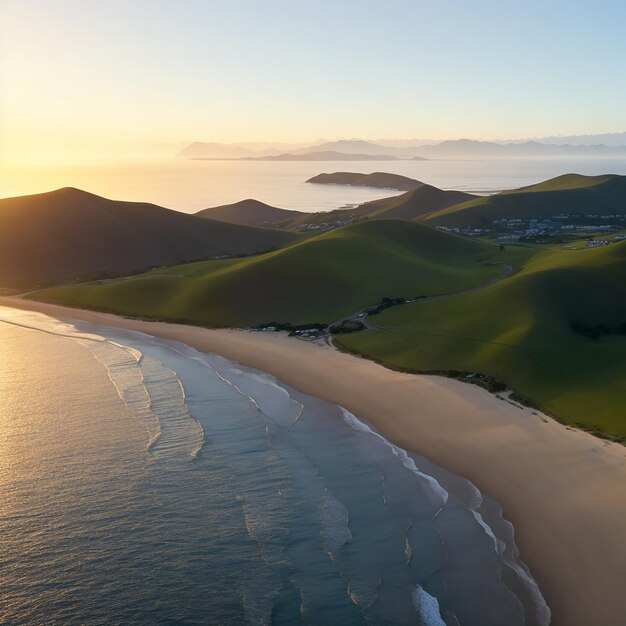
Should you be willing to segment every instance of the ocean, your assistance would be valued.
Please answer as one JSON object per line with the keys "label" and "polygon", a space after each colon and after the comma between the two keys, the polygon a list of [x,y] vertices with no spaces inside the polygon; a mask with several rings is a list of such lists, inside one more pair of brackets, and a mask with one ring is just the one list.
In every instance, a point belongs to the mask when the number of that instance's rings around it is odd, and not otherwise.
{"label": "ocean", "polygon": [[389,624],[505,626],[548,624],[550,614],[532,577],[517,553],[512,525],[503,518],[500,508],[468,481],[430,463],[427,458],[396,447],[343,408],[300,393],[268,375],[182,344],[138,333],[77,322],[55,320],[40,314],[0,307],[0,623],[16,625],[87,624],[313,624],[330,625]]}
{"label": "ocean", "polygon": [[536,183],[559,175],[573,172],[588,175],[612,173],[626,175],[626,159],[511,159],[460,161],[444,161],[288,162],[240,161],[233,160],[195,161],[171,159],[68,163],[54,165],[0,166],[0,198],[48,191],[67,186],[75,187],[113,199],[150,202],[185,212],[193,212],[206,208],[253,198],[278,207],[310,212],[336,209],[391,195],[398,192],[344,186],[305,184],[307,179],[322,172],[353,171],[366,173],[381,171],[405,175],[444,189],[454,189],[479,194],[486,194]]}

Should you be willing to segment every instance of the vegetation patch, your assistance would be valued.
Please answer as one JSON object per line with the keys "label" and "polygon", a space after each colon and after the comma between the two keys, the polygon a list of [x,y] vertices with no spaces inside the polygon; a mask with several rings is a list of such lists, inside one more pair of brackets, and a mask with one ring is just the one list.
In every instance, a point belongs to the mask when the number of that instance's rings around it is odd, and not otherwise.
{"label": "vegetation patch", "polygon": [[614,325],[602,323],[600,324],[590,324],[576,320],[572,320],[570,323],[570,329],[576,333],[594,340],[599,340],[604,335],[626,335],[626,322],[624,322]]}
{"label": "vegetation patch", "polygon": [[330,333],[334,335],[358,332],[366,328],[365,324],[359,320],[349,319],[333,325],[329,329]]}
{"label": "vegetation patch", "polygon": [[[599,248],[575,251],[526,249],[530,254],[511,275],[487,287],[453,297],[388,308],[380,313],[376,320],[377,330],[342,336],[335,341],[342,348],[375,360],[394,369],[416,372],[478,372],[504,384],[515,392],[510,399],[534,407],[566,424],[578,425],[618,440],[626,435],[626,335],[621,333],[626,316],[626,244],[622,242]],[[580,324],[572,330],[569,320],[604,319],[602,324]],[[590,340],[592,334],[599,338],[611,335],[611,341]]]}
{"label": "vegetation patch", "polygon": [[273,252],[241,259],[229,258],[169,267],[106,283],[54,288],[40,291],[29,297],[71,306],[111,310],[124,315],[143,316],[147,314],[163,319],[188,319],[199,325],[231,327],[257,326],[272,320],[287,320],[294,326],[341,319],[361,310],[391,292],[398,298],[409,299],[416,293],[442,294],[480,284],[499,274],[501,267],[484,265],[484,259],[503,257],[496,246],[449,235],[426,226],[393,220],[380,220],[346,227],[313,237]]}

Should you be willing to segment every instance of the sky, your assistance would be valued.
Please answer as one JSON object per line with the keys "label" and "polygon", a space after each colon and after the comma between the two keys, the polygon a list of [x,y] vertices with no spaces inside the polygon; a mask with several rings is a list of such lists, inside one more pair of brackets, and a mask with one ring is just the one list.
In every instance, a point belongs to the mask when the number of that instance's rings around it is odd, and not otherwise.
{"label": "sky", "polygon": [[346,138],[455,138],[498,139],[625,131],[626,127],[626,2],[616,1],[395,0],[0,0],[0,152],[5,159],[127,152],[158,144],[191,141],[305,141]]}

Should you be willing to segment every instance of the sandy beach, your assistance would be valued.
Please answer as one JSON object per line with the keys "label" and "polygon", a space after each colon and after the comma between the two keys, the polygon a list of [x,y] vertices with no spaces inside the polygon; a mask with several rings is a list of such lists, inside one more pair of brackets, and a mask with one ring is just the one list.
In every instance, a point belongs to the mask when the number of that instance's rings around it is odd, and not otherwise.
{"label": "sandy beach", "polygon": [[528,564],[552,611],[552,623],[557,626],[623,626],[626,622],[626,607],[622,598],[626,572],[626,448],[566,427],[530,409],[517,407],[475,386],[440,377],[411,375],[391,371],[377,364],[321,346],[275,334],[230,330],[216,330],[137,320],[11,298],[0,298],[0,305],[43,312],[52,316],[130,329],[185,343],[203,351],[213,352],[268,373],[304,393],[317,396],[344,407],[369,422],[392,442],[428,457],[436,463],[474,482],[483,492],[496,499],[514,525],[522,559]]}

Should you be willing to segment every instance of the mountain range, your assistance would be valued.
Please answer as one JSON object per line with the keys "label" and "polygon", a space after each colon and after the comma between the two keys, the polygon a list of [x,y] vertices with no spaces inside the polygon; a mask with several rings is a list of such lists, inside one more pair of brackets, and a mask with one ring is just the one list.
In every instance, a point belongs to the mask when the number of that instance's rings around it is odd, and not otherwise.
{"label": "mountain range", "polygon": [[548,144],[531,141],[504,144],[491,142],[462,139],[453,141],[445,141],[437,144],[421,146],[414,151],[419,155],[431,159],[469,159],[492,158],[571,158],[594,157],[626,157],[626,146],[586,145]]}
{"label": "mountain range", "polygon": [[[375,156],[382,160],[394,157],[402,159],[481,159],[504,158],[626,158],[626,133],[615,133],[606,135],[588,136],[557,137],[534,140],[494,141],[480,141],[468,139],[449,140],[429,143],[419,142],[414,145],[393,145],[389,142],[377,143],[360,139],[331,141],[304,146],[300,144],[281,144],[254,149],[241,144],[228,144],[193,142],[176,155],[181,158],[208,159],[266,159],[283,160],[350,160],[348,155],[353,155],[353,160],[373,160]],[[312,155],[306,159],[303,155]]]}
{"label": "mountain range", "polygon": [[400,157],[388,154],[373,154],[347,153],[334,150],[322,150],[320,151],[311,151],[296,153],[286,153],[275,155],[252,157],[245,157],[241,160],[268,161],[384,161],[395,160]]}

